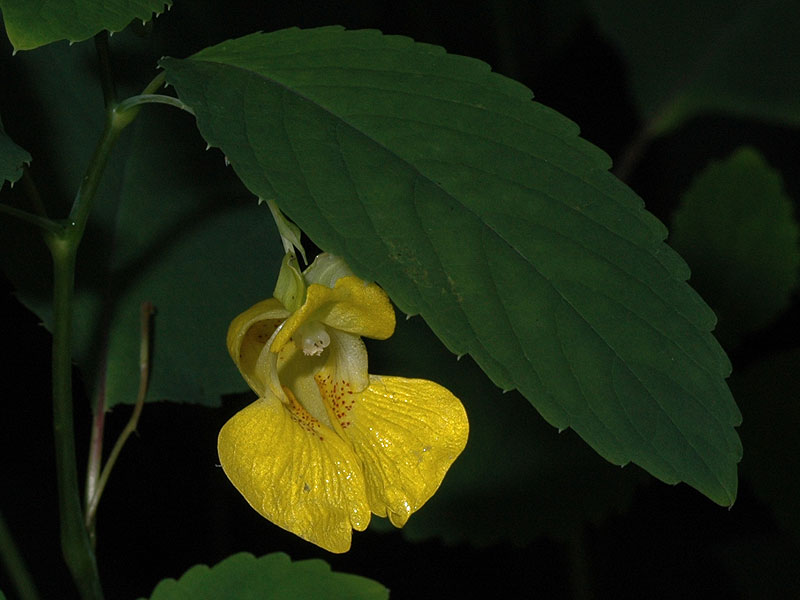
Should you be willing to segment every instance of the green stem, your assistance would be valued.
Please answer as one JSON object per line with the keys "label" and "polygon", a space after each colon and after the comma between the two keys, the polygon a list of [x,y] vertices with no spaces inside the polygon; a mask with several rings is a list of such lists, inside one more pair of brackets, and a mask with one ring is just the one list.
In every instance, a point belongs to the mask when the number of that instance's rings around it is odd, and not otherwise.
{"label": "green stem", "polygon": [[51,220],[5,204],[0,204],[0,212],[17,218],[26,223],[40,227],[46,232],[52,235],[57,236],[61,234],[63,229],[59,224]]}
{"label": "green stem", "polygon": [[53,417],[61,531],[61,545],[65,561],[83,598],[97,600],[103,597],[95,557],[84,522],[79,490],[74,435],[72,385],[72,324],[76,255],[99,184],[111,151],[121,132],[131,121],[135,114],[118,112],[112,109],[108,114],[105,128],[78,191],[65,227],[60,234],[49,233],[45,239],[52,255],[54,274],[52,371],[53,375]]}
{"label": "green stem", "polygon": [[194,111],[186,104],[176,97],[158,94],[141,94],[139,95],[130,97],[122,101],[118,106],[118,110],[122,111],[127,110],[146,103],[157,103],[169,105],[178,108],[187,112],[194,116]]}
{"label": "green stem", "polygon": [[39,595],[32,578],[25,564],[2,514],[0,512],[0,557],[5,565],[9,576],[20,600],[39,600]]}
{"label": "green stem", "polygon": [[154,94],[156,91],[164,85],[166,77],[166,72],[160,71],[154,78],[142,91],[142,95]]}
{"label": "green stem", "polygon": [[53,302],[54,312],[53,335],[53,417],[61,531],[61,546],[65,561],[83,599],[103,599],[95,557],[84,525],[79,492],[74,437],[72,391],[72,357],[71,346],[75,259],[79,239],[66,235],[60,238],[50,238],[49,242],[54,268],[54,293]]}
{"label": "green stem", "polygon": [[116,103],[116,88],[113,77],[111,65],[111,55],[108,42],[109,33],[105,30],[95,35],[94,40],[100,66],[100,77],[104,100],[104,104],[107,109]]}
{"label": "green stem", "polygon": [[[47,229],[45,239],[52,257],[54,274],[52,371],[53,401],[53,418],[61,531],[62,554],[83,599],[97,600],[103,598],[95,556],[86,526],[80,498],[74,436],[72,387],[72,325],[76,256],[100,181],[112,150],[122,131],[138,115],[140,102],[128,102],[126,106],[115,105],[108,94],[114,90],[104,88],[105,100],[113,102],[107,108],[107,118],[104,130],[82,180],[69,215],[62,227]],[[165,74],[160,72],[142,92],[146,97],[163,85]],[[102,42],[98,47],[102,59]]]}

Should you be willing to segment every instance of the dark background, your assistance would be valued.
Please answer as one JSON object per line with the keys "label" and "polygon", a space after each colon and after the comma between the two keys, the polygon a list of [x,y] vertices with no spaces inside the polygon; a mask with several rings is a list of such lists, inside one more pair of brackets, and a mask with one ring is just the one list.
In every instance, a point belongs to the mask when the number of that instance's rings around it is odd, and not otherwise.
{"label": "dark background", "polygon": [[[146,596],[163,576],[177,577],[194,563],[213,564],[242,549],[258,555],[282,549],[294,559],[324,557],[335,569],[372,577],[390,588],[394,598],[463,597],[487,586],[493,596],[514,595],[549,598],[705,598],[797,597],[797,542],[745,477],[741,482],[738,501],[730,511],[719,507],[684,485],[672,487],[651,480],[638,488],[627,510],[579,527],[579,544],[542,535],[526,545],[498,543],[487,546],[449,545],[435,539],[417,543],[406,542],[400,532],[355,534],[352,551],[340,557],[328,554],[263,521],[242,500],[217,467],[215,443],[219,427],[248,399],[228,398],[220,410],[156,402],[145,407],[138,430],[124,448],[99,509],[98,561],[108,599]],[[507,2],[432,3],[419,1],[330,3],[296,2],[291,6],[251,2],[177,2],[144,35],[159,37],[164,55],[185,56],[205,46],[258,30],[338,24],[351,28],[373,28],[444,46],[449,52],[477,57],[530,87],[540,101],[580,124],[583,137],[618,158],[641,126],[631,99],[624,62],[587,16],[566,17],[547,3]],[[60,559],[49,392],[49,335],[36,317],[18,303],[4,278],[1,283],[3,360],[0,508],[13,530],[44,598],[75,598],[70,578]],[[693,175],[711,159],[725,157],[741,144],[753,144],[783,173],[790,196],[798,197],[797,131],[711,115],[694,120],[648,148],[628,182],[645,200],[648,208],[666,222]],[[796,347],[797,301],[778,322],[731,351],[735,373],[778,351]],[[76,370],[76,424],[80,467],[86,454],[91,416],[88,399]],[[127,421],[127,407],[120,407],[107,418],[106,440],[113,440]],[[150,79],[120,59],[120,76],[142,85]],[[0,574],[0,588],[13,597],[5,572]]]}

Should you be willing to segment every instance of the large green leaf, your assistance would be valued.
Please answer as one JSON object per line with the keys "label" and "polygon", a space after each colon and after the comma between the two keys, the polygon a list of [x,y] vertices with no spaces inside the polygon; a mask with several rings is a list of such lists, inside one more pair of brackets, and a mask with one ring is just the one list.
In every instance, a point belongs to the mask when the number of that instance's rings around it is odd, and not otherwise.
{"label": "large green leaf", "polygon": [[784,193],[780,174],[769,166],[759,152],[752,148],[741,148],[725,161],[712,163],[696,177],[675,214],[669,241],[685,258],[691,267],[693,284],[719,315],[721,339],[733,341],[743,334],[756,330],[773,320],[787,305],[796,286],[800,261],[800,230],[794,216],[792,202]]}
{"label": "large green leaf", "polygon": [[18,180],[22,175],[22,168],[23,164],[30,163],[31,157],[29,153],[14,143],[6,134],[1,121],[0,122],[0,188],[7,181],[12,184]]}
{"label": "large green leaf", "polygon": [[[221,395],[247,389],[225,349],[225,334],[230,320],[251,304],[270,295],[283,252],[268,210],[243,188],[217,151],[208,153],[189,116],[164,106],[147,106],[123,136],[106,171],[78,257],[74,326],[74,357],[90,385],[103,384],[107,407],[136,401],[139,375],[140,304],[148,300],[156,306],[153,363],[149,400],[169,400],[217,405]],[[37,160],[44,200],[55,216],[65,210],[56,200],[73,195],[102,127],[104,111],[94,78],[82,66],[93,51],[90,43],[69,47],[64,43],[44,47],[17,58],[50,116],[47,135],[37,135],[45,160]],[[50,327],[50,260],[38,233],[9,219],[0,219],[0,261],[19,298]],[[125,33],[113,39],[123,46]]]}
{"label": "large green leaf", "polygon": [[133,19],[150,20],[154,13],[158,14],[172,4],[171,0],[0,0],[0,8],[3,14],[7,35],[15,50],[29,50],[55,41],[66,40],[73,42],[86,40],[102,30],[116,32],[125,28]]}
{"label": "large green leaf", "polygon": [[403,312],[421,315],[452,352],[469,353],[500,388],[518,388],[553,426],[573,429],[605,458],[617,464],[635,462],[666,482],[685,481],[723,505],[735,499],[741,445],[734,429],[741,418],[725,382],[731,365],[711,334],[715,315],[685,282],[690,272],[683,261],[663,243],[667,229],[643,208],[639,197],[608,173],[609,157],[580,138],[576,125],[536,102],[524,86],[493,73],[480,61],[447,54],[440,48],[373,31],[348,32],[336,27],[252,35],[207,49],[185,60],[164,59],[167,79],[195,112],[205,140],[223,150],[246,185],[261,197],[273,197],[321,248],[344,256],[360,276],[380,282]]}
{"label": "large green leaf", "polygon": [[663,134],[700,113],[714,112],[800,126],[800,71],[797,67],[797,58],[800,51],[800,11],[795,0],[748,1],[682,0],[666,3],[617,0],[590,0],[590,5],[603,32],[618,45],[629,65],[633,93],[642,115],[653,134]]}
{"label": "large green leaf", "polygon": [[301,598],[312,598],[322,600],[383,600],[389,597],[388,589],[376,582],[361,576],[344,573],[332,572],[328,564],[319,559],[305,560],[292,562],[285,553],[273,553],[257,558],[247,553],[240,553],[231,556],[211,568],[201,564],[190,568],[179,580],[167,579],[158,584],[149,600],[182,600],[188,598],[195,600],[215,600],[223,598],[231,600],[259,599],[264,600],[293,600]]}

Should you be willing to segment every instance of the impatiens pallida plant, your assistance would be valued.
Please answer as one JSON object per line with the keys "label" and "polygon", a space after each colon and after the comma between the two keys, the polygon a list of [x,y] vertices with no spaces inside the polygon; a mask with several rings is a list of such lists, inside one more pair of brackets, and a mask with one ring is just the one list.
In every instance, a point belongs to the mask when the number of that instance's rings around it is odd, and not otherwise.
{"label": "impatiens pallida plant", "polygon": [[[226,32],[177,34],[175,24],[203,17],[193,3],[175,2],[175,10],[150,20],[172,4],[163,0],[0,0],[8,40],[0,132],[0,257],[17,296],[52,332],[52,400],[62,551],[81,598],[104,597],[96,556],[98,506],[115,463],[146,402],[166,400],[214,407],[220,419],[217,480],[235,487],[260,516],[256,526],[266,536],[278,526],[310,542],[308,552],[343,553],[370,535],[351,536],[384,518],[413,540],[433,537],[472,542],[548,534],[574,541],[584,518],[628,502],[639,471],[616,478],[602,467],[633,463],[659,481],[687,484],[719,506],[730,507],[737,498],[741,415],[726,382],[732,365],[712,334],[717,317],[687,282],[690,268],[666,242],[667,229],[610,169],[609,156],[580,137],[576,124],[535,100],[524,85],[493,72],[485,63],[401,36],[336,26],[278,29],[267,18],[252,25],[269,33]],[[681,73],[666,100],[653,91],[670,78],[658,71],[653,87],[633,57],[634,93],[645,122],[618,169],[629,174],[649,142],[706,110],[730,110],[741,116],[797,122],[799,94],[765,84],[754,99],[744,88],[755,76],[715,62],[717,48],[688,78]],[[278,552],[256,558],[242,553],[159,584],[151,598],[204,597],[387,597],[387,588],[362,577],[333,572],[320,561],[291,562]],[[773,254],[785,258],[768,311],[747,322],[769,323],[789,301],[797,273],[797,228],[779,184],[753,149],[735,159],[752,170],[746,181],[769,181],[763,214],[782,216]],[[643,51],[627,2],[590,1],[592,15],[631,56],[641,56],[658,36],[648,34]],[[79,474],[73,404],[73,364],[77,365],[92,399],[92,423],[86,474]],[[708,214],[703,204],[718,187],[713,176],[693,191],[677,222],[680,243],[692,254],[692,214]],[[0,519],[0,549],[21,597],[37,597],[5,525]],[[132,418],[114,445],[103,440],[108,410],[133,403]],[[779,1],[767,11],[752,8],[769,32],[797,16]],[[752,30],[731,16],[725,33],[749,49]],[[213,510],[256,517],[239,498],[225,497]],[[558,433],[570,429],[584,441],[563,452]],[[22,122],[19,110],[30,105],[53,117]],[[663,41],[683,50],[694,45],[665,36]],[[306,262],[302,244],[320,250]]]}

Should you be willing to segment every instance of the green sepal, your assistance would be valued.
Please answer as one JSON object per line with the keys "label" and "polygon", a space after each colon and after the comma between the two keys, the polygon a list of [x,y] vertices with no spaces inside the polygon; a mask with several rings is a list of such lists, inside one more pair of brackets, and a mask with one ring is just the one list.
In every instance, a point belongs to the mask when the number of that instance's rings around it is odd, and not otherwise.
{"label": "green sepal", "polygon": [[308,263],[304,249],[301,243],[301,232],[298,226],[287,219],[275,203],[273,199],[267,199],[259,198],[259,204],[263,202],[267,204],[272,214],[274,220],[278,229],[285,252],[293,254],[295,248],[299,251],[303,259],[304,263]]}
{"label": "green sepal", "polygon": [[306,289],[306,283],[300,271],[296,256],[293,251],[286,253],[282,261],[277,282],[273,293],[274,297],[278,299],[288,311],[293,312],[297,310],[305,301]]}

